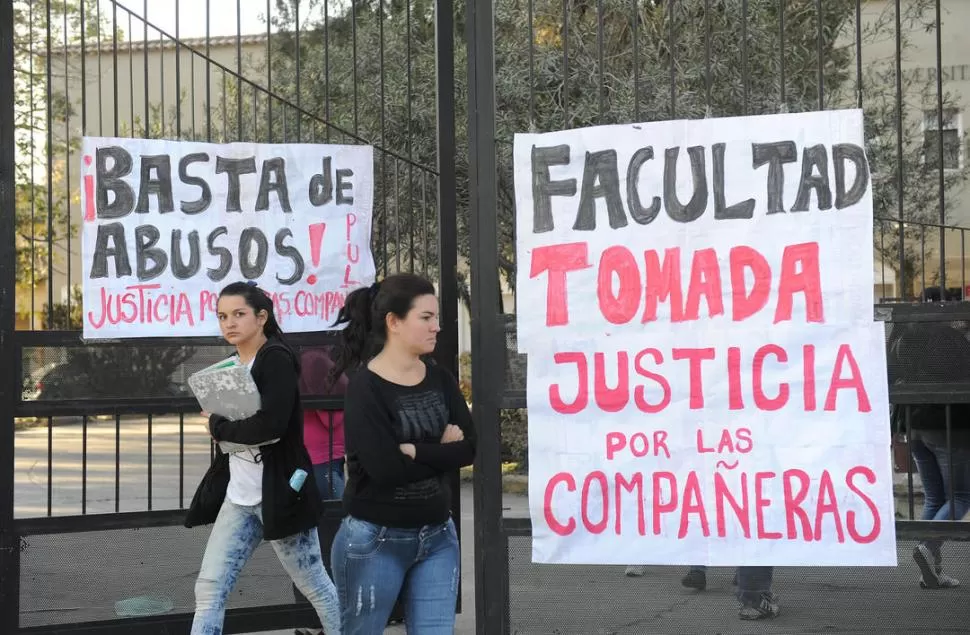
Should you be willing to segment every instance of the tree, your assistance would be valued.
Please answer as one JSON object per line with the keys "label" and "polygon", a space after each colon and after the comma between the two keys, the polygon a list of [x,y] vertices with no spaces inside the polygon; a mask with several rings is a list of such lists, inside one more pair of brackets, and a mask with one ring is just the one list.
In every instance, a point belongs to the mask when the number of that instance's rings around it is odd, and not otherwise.
{"label": "tree", "polygon": [[[820,17],[816,0],[751,0],[747,4],[729,1],[681,0],[677,2],[614,0],[572,0],[565,4],[560,0],[496,1],[494,23],[498,185],[499,265],[505,282],[514,289],[514,194],[512,174],[512,136],[521,131],[547,131],[609,123],[816,110],[857,105],[860,86],[856,75],[855,0],[825,0]],[[357,0],[324,16],[301,17],[299,49],[301,83],[297,83],[294,0],[277,0],[276,25],[281,33],[272,40],[272,90],[297,100],[318,119],[332,123],[331,136],[346,141],[350,137],[333,132],[338,128],[432,167],[435,163],[434,18],[431,0]],[[874,179],[874,206],[877,217],[894,217],[900,191],[907,221],[937,222],[946,217],[954,197],[939,211],[938,180],[924,168],[922,121],[903,113],[903,154],[897,157],[895,82],[874,81],[869,61],[860,85],[867,129],[867,155],[879,178]],[[396,238],[433,219],[434,210],[426,206],[411,215],[415,198],[429,195],[420,184],[403,188],[392,168],[380,170],[374,201],[388,200],[375,223],[375,252],[407,253],[409,244]],[[460,256],[468,261],[466,104],[465,49],[460,36],[456,42],[456,110]],[[909,48],[908,31],[932,27],[934,0],[914,0],[905,4],[902,16],[903,48]],[[895,36],[894,3],[887,3],[881,13],[862,27],[862,47]],[[911,228],[886,241],[874,236],[876,253],[897,253],[901,242],[912,260]],[[909,76],[901,81],[907,100],[936,89]],[[967,178],[967,170],[947,172],[943,186],[948,193]],[[463,29],[464,2],[456,2],[456,29]],[[400,167],[402,163],[383,154],[378,161]],[[953,95],[944,95],[944,107],[953,102]],[[780,33],[783,6],[785,31]],[[912,114],[912,103],[902,107]]]}

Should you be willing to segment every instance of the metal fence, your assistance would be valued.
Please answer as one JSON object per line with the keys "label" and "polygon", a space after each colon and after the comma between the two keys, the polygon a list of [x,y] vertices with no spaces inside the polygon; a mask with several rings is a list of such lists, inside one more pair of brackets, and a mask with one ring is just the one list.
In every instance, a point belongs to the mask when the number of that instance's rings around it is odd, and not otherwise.
{"label": "metal fence", "polygon": [[[218,340],[169,338],[97,342],[81,340],[79,159],[82,136],[130,137],[233,142],[372,144],[375,150],[373,251],[379,276],[411,270],[437,281],[442,307],[438,362],[457,372],[457,322],[454,79],[454,18],[449,2],[394,2],[178,0],[162,3],[133,0],[1,0],[0,9],[0,82],[9,89],[0,109],[0,255],[0,358],[4,363],[0,405],[4,418],[0,443],[0,633],[186,633],[194,606],[193,587],[208,529],[182,529],[185,508],[214,451],[185,382],[189,374],[225,356],[229,349]],[[231,599],[225,629],[236,632],[311,625],[317,619],[307,603],[298,601],[271,551],[261,546]],[[341,514],[339,501],[326,502],[320,533],[327,545]],[[343,406],[339,396],[306,395],[304,405],[332,415]],[[299,351],[333,344],[323,333],[287,336]]]}
{"label": "metal fence", "polygon": [[[942,350],[934,329],[947,328],[966,336],[970,307],[966,302],[968,199],[965,194],[967,139],[959,122],[969,87],[950,64],[960,57],[967,6],[956,1],[768,0],[482,0],[469,4],[465,18],[468,53],[469,160],[474,410],[481,431],[475,475],[477,632],[482,633],[958,632],[969,618],[957,591],[921,591],[911,555],[914,541],[937,537],[955,541],[947,545],[947,562],[956,578],[966,575],[970,522],[936,523],[918,520],[923,497],[907,443],[912,409],[939,405],[950,458],[961,466],[962,404],[970,402],[965,360]],[[777,570],[774,581],[785,611],[781,619],[753,626],[738,622],[729,573],[709,572],[709,592],[699,595],[681,587],[682,569],[649,566],[642,577],[626,578],[622,567],[538,566],[531,563],[531,529],[524,499],[511,493],[528,475],[504,475],[503,460],[525,461],[520,439],[526,420],[524,360],[515,349],[514,218],[511,151],[514,132],[540,132],[611,123],[805,111],[858,107],[865,111],[866,151],[874,175],[876,318],[886,322],[891,368],[908,364],[894,346],[900,337],[918,341],[938,356],[933,372],[915,377],[896,372],[889,394],[894,409],[899,566],[895,569],[798,568]]]}

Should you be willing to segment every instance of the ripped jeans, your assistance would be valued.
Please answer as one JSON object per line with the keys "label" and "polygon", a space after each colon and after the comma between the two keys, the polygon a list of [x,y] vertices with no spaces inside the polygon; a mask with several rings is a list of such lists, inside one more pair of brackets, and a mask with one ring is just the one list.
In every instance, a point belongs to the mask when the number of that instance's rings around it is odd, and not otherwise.
{"label": "ripped jeans", "polygon": [[453,635],[460,567],[459,543],[453,521],[411,529],[385,527],[349,516],[344,518],[332,546],[332,567],[343,613],[344,635],[373,635],[382,633],[399,594],[404,605],[406,629],[409,634],[432,635]]}
{"label": "ripped jeans", "polygon": [[[190,635],[222,635],[226,601],[236,582],[240,572],[264,537],[260,506],[241,506],[226,500],[221,508],[209,537],[198,578],[195,585],[196,609]],[[270,543],[286,572],[314,608],[327,635],[340,635],[340,608],[335,588],[323,565],[316,527]]]}

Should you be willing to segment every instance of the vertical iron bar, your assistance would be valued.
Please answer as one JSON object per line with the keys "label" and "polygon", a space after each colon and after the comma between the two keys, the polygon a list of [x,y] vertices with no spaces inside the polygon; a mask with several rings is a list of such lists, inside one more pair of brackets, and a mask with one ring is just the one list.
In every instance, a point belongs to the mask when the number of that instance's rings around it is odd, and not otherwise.
{"label": "vertical iron bar", "polygon": [[966,262],[965,239],[965,230],[961,228],[960,230],[961,246],[961,288],[960,297],[962,300],[966,300]]}
{"label": "vertical iron bar", "polygon": [[120,113],[119,108],[118,73],[118,42],[117,13],[118,7],[117,2],[112,2],[112,54],[113,76],[114,121],[114,137],[120,137],[119,126]]}
{"label": "vertical iron bar", "polygon": [[675,22],[676,0],[670,0],[667,6],[668,24],[668,51],[670,62],[670,115],[671,119],[676,119],[676,66],[675,43]]}
{"label": "vertical iron bar", "polygon": [[191,100],[190,98],[191,110],[192,140],[194,141],[198,140],[196,113],[197,105],[196,107],[195,64],[195,60],[196,56],[194,52],[190,56],[190,76],[191,74],[190,86]]}
{"label": "vertical iron bar", "polygon": [[359,122],[357,60],[358,60],[357,23],[357,0],[351,0],[351,23],[352,45],[352,54],[351,59],[353,95],[353,130],[355,135],[359,135]]}
{"label": "vertical iron bar", "polygon": [[[529,131],[535,131],[535,73],[534,69],[535,59],[535,35],[534,12],[534,4],[535,0],[527,0],[527,17],[528,23],[529,45],[528,55],[529,67]],[[637,43],[634,42],[634,48]]]}
{"label": "vertical iron bar", "polygon": [[205,87],[206,97],[205,101],[206,117],[206,138],[207,142],[212,142],[212,118],[213,106],[211,101],[211,11],[210,0],[206,0],[206,15],[205,44],[206,58],[205,62],[206,66],[206,78]]}
{"label": "vertical iron bar", "polygon": [[944,152],[944,129],[942,62],[942,37],[941,0],[936,0],[935,7],[936,51],[936,67],[938,155],[939,163],[938,177],[939,211],[940,237],[939,268],[941,299],[945,299],[946,291],[946,255],[945,232],[943,227],[946,223],[946,204]]}
{"label": "vertical iron bar", "polygon": [[159,32],[159,92],[160,100],[159,121],[160,125],[158,137],[163,139],[169,136],[166,127],[165,89],[165,83],[164,62],[165,58],[164,43],[164,36]]}
{"label": "vertical iron bar", "polygon": [[[135,126],[136,119],[135,110],[134,71],[134,61],[133,38],[129,37],[128,41],[129,69],[129,101],[130,117],[129,124],[131,128],[129,132],[131,137],[146,136],[145,127],[147,123],[143,121],[141,134],[138,132]],[[133,18],[131,13],[128,13],[128,33],[133,35],[133,31],[132,22]]]}
{"label": "vertical iron bar", "polygon": [[85,516],[87,509],[87,472],[88,458],[87,454],[88,446],[88,416],[83,414],[82,419],[82,504],[81,513]]}
{"label": "vertical iron bar", "polygon": [[904,405],[904,416],[906,431],[906,436],[907,444],[909,449],[907,465],[907,483],[909,520],[915,519],[914,485],[913,472],[912,439],[911,412],[911,405]]}
{"label": "vertical iron bar", "polygon": [[394,165],[395,191],[395,212],[394,216],[395,248],[395,273],[401,273],[401,234],[400,230],[401,212],[401,198],[399,172],[399,160],[395,158]]}
{"label": "vertical iron bar", "polygon": [[712,42],[711,7],[710,0],[705,0],[705,10],[704,14],[705,26],[705,81],[706,107],[709,112],[712,110]]}
{"label": "vertical iron bar", "polygon": [[562,38],[563,58],[562,93],[563,123],[564,130],[569,128],[569,56],[568,52],[569,46],[569,4],[570,0],[563,0]]}
{"label": "vertical iron bar", "polygon": [[181,82],[181,53],[180,24],[180,8],[181,0],[175,0],[175,84],[176,88],[175,93],[175,136],[177,140],[182,140],[182,128],[181,105],[182,101]]}
{"label": "vertical iron bar", "polygon": [[605,107],[605,58],[604,29],[603,0],[597,0],[597,54],[598,76],[598,110],[599,124],[604,123]]}
{"label": "vertical iron bar", "polygon": [[144,73],[143,79],[144,85],[144,97],[145,133],[144,138],[154,138],[150,126],[150,103],[149,60],[148,49],[149,45],[148,38],[148,0],[143,0],[143,18],[144,22],[143,29],[143,51]]}
{"label": "vertical iron bar", "polygon": [[[12,297],[16,284],[16,224],[12,221],[17,205],[15,101],[12,97],[0,100],[0,210],[7,218],[0,225],[0,243],[6,247],[0,250],[0,287],[11,296],[0,303],[0,358],[15,368],[6,370],[3,381],[8,382],[0,394],[0,482],[7,486],[0,488],[0,572],[0,597],[4,610],[0,612],[0,632],[15,633],[20,627],[20,564],[21,540],[14,527],[15,439],[14,413],[21,393],[14,387],[22,378],[22,350],[12,337],[16,327],[16,307]],[[5,86],[9,92],[15,84],[15,31],[13,2],[0,2],[0,86]],[[31,81],[31,101],[28,114],[31,132],[34,126],[33,93]],[[29,34],[31,54],[33,60],[33,17],[31,9]],[[34,167],[33,161],[30,166],[31,173]]]}
{"label": "vertical iron bar", "polygon": [[[380,182],[382,201],[382,218],[380,226],[380,241],[383,252],[383,273],[386,278],[388,274],[389,266],[389,254],[387,240],[388,226],[388,195],[386,140],[386,86],[385,63],[384,0],[380,0],[379,5],[378,23],[380,44],[379,50],[380,96],[381,101],[380,114],[380,137],[381,143]],[[328,94],[328,108],[329,106],[329,92]]]}
{"label": "vertical iron bar", "polygon": [[817,60],[818,66],[817,70],[818,94],[818,110],[824,110],[824,58],[823,53],[824,33],[824,29],[822,7],[822,0],[816,0],[817,30]]}
{"label": "vertical iron bar", "polygon": [[120,453],[121,429],[121,414],[116,412],[115,417],[115,479],[115,513],[120,512],[120,464],[121,460]]}
{"label": "vertical iron bar", "polygon": [[301,57],[300,34],[301,30],[300,17],[300,4],[301,0],[294,0],[295,14],[295,63],[296,67],[295,80],[295,84],[296,96],[295,100],[296,108],[296,142],[302,141],[301,128],[303,117],[301,111],[302,98],[301,77]]}
{"label": "vertical iron bar", "polygon": [[179,412],[179,509],[184,508],[184,496],[185,486],[184,476],[185,454],[185,427],[184,423],[185,413],[182,411]]}
{"label": "vertical iron bar", "polygon": [[410,258],[410,272],[414,272],[414,198],[413,163],[412,120],[413,115],[412,108],[412,11],[411,0],[406,0],[405,5],[407,14],[406,19],[406,27],[407,31],[406,40],[407,53],[406,74],[407,93],[406,114],[407,118],[406,129],[406,148],[408,156],[408,190],[407,194],[408,206],[408,227]]}
{"label": "vertical iron bar", "polygon": [[241,35],[241,0],[236,0],[236,25],[237,29],[236,38],[236,70],[237,74],[236,78],[237,96],[237,133],[239,141],[244,138],[242,121],[243,119],[243,86]]}
{"label": "vertical iron bar", "polygon": [[921,275],[921,283],[922,285],[921,292],[925,297],[926,287],[926,226],[922,224],[920,225],[921,235],[920,241],[921,243],[921,257],[920,261]]}
{"label": "vertical iron bar", "polygon": [[[65,113],[65,137],[66,141],[65,150],[65,204],[67,211],[65,220],[67,256],[66,261],[66,316],[65,323],[61,328],[69,331],[72,327],[70,320],[72,299],[71,295],[72,260],[71,256],[72,236],[71,226],[72,218],[71,212],[72,200],[72,178],[71,165],[72,161],[71,150],[70,108],[66,108]],[[70,76],[67,50],[69,45],[68,7],[64,5],[64,26],[64,99],[66,103],[70,103]],[[82,22],[81,28],[82,48],[82,70],[83,68],[83,41],[84,35]],[[83,87],[84,82],[83,71],[80,79]],[[83,113],[84,103],[82,98],[81,109]]]}
{"label": "vertical iron bar", "polygon": [[[329,0],[323,0],[324,6],[324,66],[325,88],[325,116],[327,123],[325,142],[330,143],[331,130],[329,125],[331,121],[330,98],[330,68],[329,45],[330,41],[329,22]],[[378,4],[378,14],[380,37],[380,58],[379,62],[381,73],[382,116],[382,148],[383,146],[383,103],[384,77],[383,73],[384,65],[384,46],[383,31],[384,9],[384,0],[380,0]],[[384,173],[382,168],[382,179]]]}
{"label": "vertical iron bar", "polygon": [[861,0],[856,0],[855,12],[856,30],[856,64],[857,86],[857,107],[861,109],[863,105],[862,50]]}
{"label": "vertical iron bar", "polygon": [[148,511],[152,511],[153,470],[153,445],[152,441],[153,435],[153,415],[148,412],[147,427],[147,507]]}
{"label": "vertical iron bar", "polygon": [[[427,180],[428,174],[426,170],[421,170],[421,189],[422,195],[421,206],[422,228],[422,237],[423,241],[422,248],[422,263],[421,272],[425,277],[429,277],[428,263],[431,261],[428,228],[428,210],[427,191],[428,185]],[[441,277],[440,269],[438,275],[440,283]]]}
{"label": "vertical iron bar", "polygon": [[[33,173],[36,165],[35,148],[35,120],[34,81],[35,77],[34,62],[34,32],[33,13],[34,3],[30,2],[28,6],[29,40],[28,44],[29,64],[29,97],[28,120],[30,155],[30,200],[31,214],[30,237],[30,254],[31,262],[35,262],[36,256],[36,238],[35,234],[36,220],[36,191]],[[31,309],[31,330],[34,330],[36,310],[35,293],[30,293]],[[31,285],[32,290],[36,285],[36,267],[30,267]]]}
{"label": "vertical iron bar", "polygon": [[222,85],[221,100],[223,129],[222,138],[222,143],[228,143],[230,140],[229,130],[228,103],[228,79],[226,70],[223,68],[221,69]]}
{"label": "vertical iron bar", "polygon": [[741,59],[742,87],[742,113],[747,116],[749,109],[749,88],[748,83],[749,79],[748,66],[748,36],[747,32],[748,20],[748,0],[742,0]]}
{"label": "vertical iron bar", "polygon": [[[272,97],[274,90],[272,83],[272,50],[271,41],[272,9],[271,0],[266,0],[266,54],[267,84],[266,88],[267,92],[267,143],[274,143],[273,132]],[[325,4],[328,1],[324,0]]]}
{"label": "vertical iron bar", "polygon": [[[54,236],[53,163],[53,128],[52,97],[55,93],[52,78],[52,63],[53,51],[52,47],[51,0],[46,1],[46,86],[47,94],[45,107],[46,119],[47,146],[46,150],[47,194],[47,231],[46,235],[47,261],[47,282],[48,312],[47,323],[52,329],[54,325],[54,303],[53,299],[54,277],[53,260]],[[50,500],[48,500],[48,515],[50,515]]]}
{"label": "vertical iron bar", "polygon": [[950,505],[949,521],[956,521],[955,508],[955,496],[954,485],[957,483],[955,469],[953,453],[952,415],[952,404],[945,404],[946,441],[948,462],[948,476],[950,485],[948,493],[948,501]]}
{"label": "vertical iron bar", "polygon": [[786,84],[785,69],[785,10],[786,0],[779,0],[779,58],[780,70],[779,75],[781,107],[787,112]]}
{"label": "vertical iron bar", "polygon": [[[640,73],[639,50],[639,0],[632,0],[633,13],[632,18],[632,28],[634,75],[634,121],[639,122],[641,117],[640,110]],[[708,6],[708,12],[704,13],[707,20],[709,9]]]}
{"label": "vertical iron bar", "polygon": [[[439,364],[457,376],[458,370],[458,316],[457,255],[458,251],[457,232],[457,191],[455,119],[454,10],[453,0],[438,0],[436,14],[436,88],[437,114],[438,224],[438,269],[439,291],[441,303],[439,319],[440,329],[436,354]],[[422,218],[427,219],[427,210],[422,208]],[[428,258],[427,237],[424,258]],[[459,499],[453,497],[453,506],[458,505]]]}
{"label": "vertical iron bar", "polygon": [[52,516],[53,455],[53,417],[47,416],[47,481],[46,485],[47,505],[47,517]]}
{"label": "vertical iron bar", "polygon": [[97,20],[98,25],[97,30],[98,70],[98,131],[100,136],[104,136],[104,117],[103,94],[103,78],[102,55],[101,20],[101,0],[97,0],[96,4]]}
{"label": "vertical iron bar", "polygon": [[901,65],[902,55],[901,0],[895,0],[895,68],[896,90],[896,113],[897,153],[897,209],[899,224],[898,250],[900,279],[900,294],[905,293],[906,285],[905,255],[904,246],[904,225],[905,221],[904,206],[904,191],[903,182],[904,176],[903,153],[903,110],[902,87],[902,70]]}

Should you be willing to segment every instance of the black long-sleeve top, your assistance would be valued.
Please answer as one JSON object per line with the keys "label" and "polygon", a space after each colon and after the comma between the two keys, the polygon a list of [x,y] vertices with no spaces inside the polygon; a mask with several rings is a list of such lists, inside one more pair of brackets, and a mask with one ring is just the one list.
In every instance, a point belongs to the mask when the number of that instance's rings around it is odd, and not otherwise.
{"label": "black long-sleeve top", "polygon": [[[476,442],[475,432],[467,405],[453,376],[441,367],[426,364],[426,377],[416,386],[404,386],[387,381],[365,367],[354,374],[348,385],[345,404],[345,430],[348,476],[343,502],[347,513],[357,518],[385,526],[411,528],[445,522],[449,518],[451,495],[447,474],[474,461]],[[459,425],[465,435],[462,441],[442,444],[440,439],[447,424]],[[416,451],[414,460],[400,451],[399,444],[414,443]]]}

